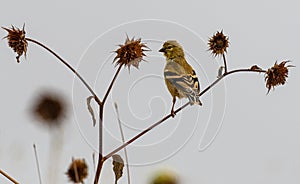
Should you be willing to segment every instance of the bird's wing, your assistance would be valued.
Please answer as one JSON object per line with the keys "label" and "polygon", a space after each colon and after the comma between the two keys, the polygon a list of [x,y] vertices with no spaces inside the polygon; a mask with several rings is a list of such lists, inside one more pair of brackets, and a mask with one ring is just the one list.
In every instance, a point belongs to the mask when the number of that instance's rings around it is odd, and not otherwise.
{"label": "bird's wing", "polygon": [[169,81],[173,86],[182,92],[188,95],[197,96],[198,96],[200,90],[199,87],[199,82],[195,72],[194,70],[192,74],[186,74],[184,69],[180,65],[175,62],[169,62],[166,66],[164,72],[165,79]]}

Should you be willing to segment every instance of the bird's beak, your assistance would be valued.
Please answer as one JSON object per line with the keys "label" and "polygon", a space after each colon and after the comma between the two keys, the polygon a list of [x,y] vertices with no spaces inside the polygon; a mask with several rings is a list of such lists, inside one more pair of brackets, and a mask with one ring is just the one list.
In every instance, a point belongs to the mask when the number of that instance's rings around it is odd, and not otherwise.
{"label": "bird's beak", "polygon": [[165,48],[162,48],[158,51],[161,52],[165,52]]}

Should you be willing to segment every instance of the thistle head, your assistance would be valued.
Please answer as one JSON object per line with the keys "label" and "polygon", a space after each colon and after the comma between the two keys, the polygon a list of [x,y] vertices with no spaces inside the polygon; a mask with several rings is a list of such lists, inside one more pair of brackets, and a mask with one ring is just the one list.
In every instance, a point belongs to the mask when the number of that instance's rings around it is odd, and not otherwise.
{"label": "thistle head", "polygon": [[66,173],[64,173],[68,176],[69,180],[75,183],[83,183],[83,181],[88,175],[88,167],[84,159],[72,159],[72,162],[69,167]]}
{"label": "thistle head", "polygon": [[135,38],[129,39],[127,35],[124,45],[118,45],[121,47],[114,52],[118,54],[117,55],[113,61],[114,63],[115,61],[116,65],[122,65],[127,66],[130,70],[130,67],[131,65],[137,68],[139,67],[139,63],[142,61],[144,56],[146,56],[144,52],[149,50],[144,48],[148,48],[145,44],[141,42],[141,39],[135,39],[137,40],[133,39]]}
{"label": "thistle head", "polygon": [[268,90],[268,94],[272,87],[274,90],[274,87],[280,85],[284,85],[288,76],[288,68],[294,66],[290,65],[286,66],[287,63],[291,61],[283,61],[279,64],[278,65],[276,61],[274,65],[274,66],[268,69],[265,75],[266,86]]}
{"label": "thistle head", "polygon": [[218,32],[209,39],[208,43],[209,49],[212,53],[215,56],[219,55],[223,55],[226,52],[229,45],[228,37],[223,34],[223,31],[219,32]]}
{"label": "thistle head", "polygon": [[24,54],[26,58],[26,56],[27,48],[28,44],[26,40],[25,33],[26,35],[25,28],[25,23],[22,30],[13,26],[11,28],[7,28],[3,27],[2,28],[8,32],[8,35],[3,38],[8,40],[8,44],[13,50],[13,51],[17,53],[17,54],[16,58],[18,63],[20,62],[19,58]]}

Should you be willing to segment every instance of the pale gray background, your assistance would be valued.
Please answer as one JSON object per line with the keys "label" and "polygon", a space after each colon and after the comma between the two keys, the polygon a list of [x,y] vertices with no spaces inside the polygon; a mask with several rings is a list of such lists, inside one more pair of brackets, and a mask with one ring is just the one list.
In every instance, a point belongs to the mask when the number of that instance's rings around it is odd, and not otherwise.
{"label": "pale gray background", "polygon": [[[122,71],[107,105],[105,117],[106,137],[105,153],[109,152],[120,143],[112,102],[118,101],[122,120],[128,126],[125,130],[127,139],[170,111],[171,99],[161,79],[164,58],[157,51],[161,45],[160,40],[175,39],[181,42],[188,54],[191,63],[197,71],[203,88],[215,79],[220,60],[211,57],[204,42],[216,31],[223,29],[230,39],[228,58],[229,69],[248,67],[255,63],[264,68],[272,66],[276,60],[291,59],[294,65],[298,65],[299,4],[297,1],[190,1],[94,1],[53,1],[48,2],[34,1],[7,1],[1,3],[1,26],[15,25],[21,27],[25,21],[27,35],[43,42],[58,52],[74,66],[78,66],[80,71],[95,88],[101,97],[114,71],[111,61],[114,56],[110,52],[117,49],[116,45],[124,42],[125,35],[141,37],[149,42],[149,46],[152,50],[148,55],[148,63],[141,63],[139,71],[133,68],[129,75],[127,70]],[[141,139],[129,148],[132,183],[148,183],[155,171],[167,169],[177,173],[182,183],[199,183],[208,184],[231,183],[288,183],[295,184],[300,182],[300,141],[300,127],[298,117],[299,109],[296,105],[299,101],[299,66],[290,70],[287,86],[277,88],[267,96],[263,75],[255,74],[239,74],[231,77],[213,89],[213,93],[207,93],[202,99],[204,106],[200,109],[196,107],[188,108],[176,118],[169,121]],[[90,94],[76,79],[73,87],[73,76],[50,55],[34,45],[29,44],[27,61],[22,56],[20,65],[15,62],[15,54],[7,47],[7,43],[3,40],[0,45],[1,94],[0,167],[22,183],[38,183],[37,174],[32,144],[37,144],[43,183],[68,183],[64,174],[73,156],[85,158],[90,167],[90,176],[86,183],[93,183],[92,154],[97,144],[97,129],[91,126],[90,117],[86,109],[85,98]],[[69,103],[69,112],[63,130],[50,131],[40,126],[29,114],[32,101],[45,88],[61,92]],[[217,130],[217,126],[223,123],[220,132],[210,147],[202,151],[200,141],[207,123],[211,125],[207,142]],[[110,161],[105,164],[101,179],[102,183],[113,183],[113,177]],[[99,36],[115,26],[140,19],[152,19],[173,21],[163,23],[159,26],[159,21],[142,21],[138,23],[130,23],[114,29],[100,37]],[[9,183],[4,177],[0,176],[0,183]],[[126,176],[119,181],[126,184]],[[132,95],[130,90],[135,90],[136,95]],[[4,29],[0,35],[6,36]]]}

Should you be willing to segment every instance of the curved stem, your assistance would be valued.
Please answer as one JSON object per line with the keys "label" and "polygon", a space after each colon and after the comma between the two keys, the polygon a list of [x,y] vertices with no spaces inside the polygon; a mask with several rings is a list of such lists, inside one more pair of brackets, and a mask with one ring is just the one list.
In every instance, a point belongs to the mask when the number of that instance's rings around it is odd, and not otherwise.
{"label": "curved stem", "polygon": [[[141,132],[137,135],[132,138],[123,144],[106,155],[103,159],[105,160],[109,158],[116,153],[136,140],[151,130],[157,126],[161,124],[172,116],[173,115],[169,114],[163,118],[146,129]],[[211,84],[202,91],[199,95],[200,96],[202,96],[204,94],[220,81],[227,76],[234,73],[243,72],[256,72],[260,73],[263,72],[267,72],[264,70],[259,70],[241,69],[236,69],[238,70],[233,70],[229,72],[225,73],[219,78],[217,79]],[[189,105],[189,102],[188,102],[175,110],[175,113],[177,113],[185,108]]]}
{"label": "curved stem", "polygon": [[243,72],[252,72],[263,73],[261,72],[265,73],[267,71],[263,70],[259,70],[243,69],[238,69],[234,70],[224,73],[221,77],[217,79],[211,84],[207,87],[201,92],[200,92],[199,96],[201,96],[209,90],[221,80],[227,76],[234,73]]}
{"label": "curved stem", "polygon": [[69,64],[57,54],[52,50],[43,44],[35,40],[30,38],[26,38],[26,40],[34,43],[42,47],[48,51],[52,54],[58,59],[68,68],[76,75],[85,86],[90,92],[94,97],[96,102],[100,105],[101,103],[100,99],[98,97],[91,87],[90,86],[73,67]]}

